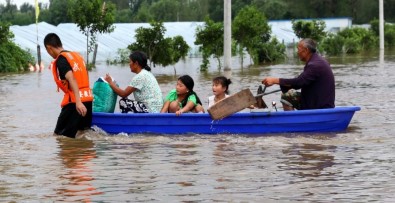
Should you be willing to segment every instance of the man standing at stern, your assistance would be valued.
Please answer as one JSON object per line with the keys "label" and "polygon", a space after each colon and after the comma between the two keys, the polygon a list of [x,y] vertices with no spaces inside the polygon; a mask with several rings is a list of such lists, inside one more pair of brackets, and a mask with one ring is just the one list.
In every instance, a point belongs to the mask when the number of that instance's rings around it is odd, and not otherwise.
{"label": "man standing at stern", "polygon": [[54,133],[57,135],[61,135],[73,138],[75,138],[77,133],[90,128],[92,120],[92,104],[93,98],[92,91],[89,85],[89,79],[87,70],[82,56],[78,53],[64,50],[59,36],[54,33],[48,33],[44,39],[44,43],[46,50],[51,57],[55,59],[51,64],[54,79],[59,91],[60,88],[64,92],[64,96],[61,105],[62,109],[57,121]]}

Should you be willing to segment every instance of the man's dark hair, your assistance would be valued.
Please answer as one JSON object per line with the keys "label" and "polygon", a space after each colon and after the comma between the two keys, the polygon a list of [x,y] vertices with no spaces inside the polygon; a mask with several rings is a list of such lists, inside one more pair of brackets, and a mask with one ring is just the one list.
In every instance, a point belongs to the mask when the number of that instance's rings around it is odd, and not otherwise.
{"label": "man's dark hair", "polygon": [[58,35],[54,33],[50,33],[46,35],[44,39],[44,44],[45,46],[49,45],[57,48],[60,47],[62,47],[62,43]]}

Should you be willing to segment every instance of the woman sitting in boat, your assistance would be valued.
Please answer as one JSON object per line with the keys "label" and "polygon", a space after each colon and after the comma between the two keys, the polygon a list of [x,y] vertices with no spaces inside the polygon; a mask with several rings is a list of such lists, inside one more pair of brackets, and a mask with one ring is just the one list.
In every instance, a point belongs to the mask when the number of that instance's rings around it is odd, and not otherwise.
{"label": "woman sitting in boat", "polygon": [[[146,54],[140,51],[136,51],[129,55],[130,60],[129,65],[132,72],[137,74],[132,79],[127,87],[123,90],[117,86],[109,74],[106,74],[105,80],[109,83],[114,92],[122,98],[119,102],[119,105],[122,113],[159,113],[163,105],[163,100],[161,90],[157,81],[154,75],[150,72],[151,68],[147,64],[147,58]],[[132,92],[136,101],[127,98]]]}
{"label": "woman sitting in boat", "polygon": [[184,75],[178,78],[176,88],[170,91],[166,97],[164,104],[162,108],[161,113],[174,113],[178,116],[184,113],[190,112],[195,113],[204,113],[204,109],[200,100],[196,93],[193,91],[194,83],[193,79],[188,75]]}

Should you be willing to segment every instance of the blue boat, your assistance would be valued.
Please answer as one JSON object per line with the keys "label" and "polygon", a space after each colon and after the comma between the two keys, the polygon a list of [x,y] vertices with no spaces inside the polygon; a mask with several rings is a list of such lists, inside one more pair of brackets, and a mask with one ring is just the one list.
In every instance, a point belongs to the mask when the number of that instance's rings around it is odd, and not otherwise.
{"label": "blue boat", "polygon": [[236,113],[220,120],[212,120],[209,113],[188,113],[177,116],[173,113],[152,113],[134,114],[112,113],[103,113],[93,112],[92,126],[96,126],[110,134],[126,133],[131,134],[135,133],[164,134],[254,134],[277,133],[308,132],[336,132],[346,130],[355,112],[361,109],[357,106],[345,106],[328,109],[304,110],[297,111],[259,112],[244,112]]}

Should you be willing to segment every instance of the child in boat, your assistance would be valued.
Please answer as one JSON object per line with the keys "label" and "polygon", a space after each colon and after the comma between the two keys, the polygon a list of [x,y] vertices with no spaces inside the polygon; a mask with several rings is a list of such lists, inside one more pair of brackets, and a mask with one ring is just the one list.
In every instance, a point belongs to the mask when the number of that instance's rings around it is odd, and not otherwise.
{"label": "child in boat", "polygon": [[166,97],[162,108],[160,113],[174,113],[178,116],[182,114],[187,112],[200,113],[204,113],[204,109],[200,100],[196,93],[193,91],[194,83],[193,79],[188,75],[184,75],[178,78],[176,88],[170,91]]}
{"label": "child in boat", "polygon": [[210,96],[208,99],[208,108],[209,108],[218,102],[225,98],[229,97],[228,89],[230,84],[231,84],[231,80],[223,76],[217,76],[219,77],[215,77],[212,81],[212,90],[214,95]]}

